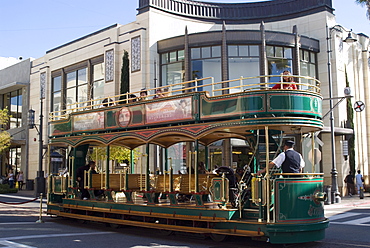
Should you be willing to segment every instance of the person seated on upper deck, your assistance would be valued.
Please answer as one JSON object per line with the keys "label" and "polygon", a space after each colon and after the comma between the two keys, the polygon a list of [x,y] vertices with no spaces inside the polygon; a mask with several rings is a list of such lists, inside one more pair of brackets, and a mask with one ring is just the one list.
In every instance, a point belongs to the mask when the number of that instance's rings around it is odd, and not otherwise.
{"label": "person seated on upper deck", "polygon": [[155,99],[164,97],[162,90],[163,89],[156,89],[156,95],[152,98]]}
{"label": "person seated on upper deck", "polygon": [[140,93],[140,98],[139,96],[138,101],[148,100],[147,99],[147,95],[148,95],[146,90],[147,89],[143,88]]}
{"label": "person seated on upper deck", "polygon": [[[301,173],[305,164],[305,163],[300,153],[299,153],[293,149],[294,143],[295,142],[291,140],[287,140],[285,143],[284,148],[284,152],[280,153],[274,160],[270,162],[268,167],[272,169],[275,165],[278,168],[282,167],[282,172],[285,173]],[[266,168],[265,168],[258,171],[256,175],[262,175],[260,174],[266,173]]]}
{"label": "person seated on upper deck", "polygon": [[112,106],[114,105],[113,100],[109,98],[105,98],[102,102],[102,103],[101,107],[105,107]]}
{"label": "person seated on upper deck", "polygon": [[131,103],[136,102],[137,96],[134,94],[129,94],[129,101],[127,102]]}
{"label": "person seated on upper deck", "polygon": [[170,95],[169,90],[169,88],[164,88],[163,90],[162,97],[166,97]]}
{"label": "person seated on upper deck", "polygon": [[287,75],[282,77],[283,79],[283,83],[279,83],[273,86],[272,89],[290,89],[297,90],[297,86],[293,80],[293,78],[290,73],[289,71],[285,70],[283,73],[283,75]]}

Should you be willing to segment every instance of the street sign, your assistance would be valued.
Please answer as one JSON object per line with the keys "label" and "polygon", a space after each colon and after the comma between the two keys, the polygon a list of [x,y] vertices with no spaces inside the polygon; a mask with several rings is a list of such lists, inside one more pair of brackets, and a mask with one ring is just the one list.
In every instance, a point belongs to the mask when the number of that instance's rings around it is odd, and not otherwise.
{"label": "street sign", "polygon": [[364,110],[365,106],[365,104],[361,101],[356,101],[354,105],[354,109],[356,112],[360,112]]}

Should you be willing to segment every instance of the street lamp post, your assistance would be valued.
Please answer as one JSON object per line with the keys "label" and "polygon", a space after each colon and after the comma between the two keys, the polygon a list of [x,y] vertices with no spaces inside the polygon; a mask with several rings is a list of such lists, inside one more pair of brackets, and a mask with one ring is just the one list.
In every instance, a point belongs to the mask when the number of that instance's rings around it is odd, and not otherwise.
{"label": "street lamp post", "polygon": [[45,194],[45,181],[44,172],[42,167],[43,151],[43,138],[42,140],[43,134],[43,116],[42,112],[43,106],[43,102],[41,98],[40,101],[40,119],[39,128],[37,128],[37,126],[34,121],[35,117],[35,111],[31,108],[28,112],[28,124],[30,129],[36,128],[39,138],[39,158],[38,169],[37,174],[35,180],[36,189],[35,190],[36,196],[42,194],[40,193]]}
{"label": "street lamp post", "polygon": [[340,195],[338,187],[337,176],[338,173],[336,167],[335,144],[335,132],[334,128],[335,128],[333,108],[333,88],[332,84],[331,65],[331,59],[330,55],[331,51],[331,35],[333,31],[343,32],[341,30],[348,32],[348,36],[343,42],[351,43],[357,41],[356,39],[352,38],[351,34],[352,30],[346,31],[341,25],[336,25],[330,28],[326,25],[327,54],[328,64],[327,62],[328,68],[328,73],[329,95],[330,118],[331,138],[331,146],[332,168],[331,172],[332,184],[332,192],[331,203],[340,203],[341,201]]}

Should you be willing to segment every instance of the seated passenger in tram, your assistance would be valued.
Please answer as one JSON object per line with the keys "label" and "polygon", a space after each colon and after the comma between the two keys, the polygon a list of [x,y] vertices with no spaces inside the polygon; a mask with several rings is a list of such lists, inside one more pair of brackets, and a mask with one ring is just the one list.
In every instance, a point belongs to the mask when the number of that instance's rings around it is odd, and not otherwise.
{"label": "seated passenger in tram", "polygon": [[272,89],[290,89],[297,90],[297,86],[293,80],[293,78],[288,70],[285,70],[283,73],[283,75],[286,75],[282,77],[283,79],[283,83],[279,83],[273,86]]}

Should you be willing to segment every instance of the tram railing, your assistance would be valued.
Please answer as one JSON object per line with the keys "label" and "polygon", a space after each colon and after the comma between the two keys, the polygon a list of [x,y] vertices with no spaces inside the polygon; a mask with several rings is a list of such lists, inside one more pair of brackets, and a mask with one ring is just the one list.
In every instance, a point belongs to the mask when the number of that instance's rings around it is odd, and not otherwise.
{"label": "tram railing", "polygon": [[[68,118],[70,113],[101,108],[107,106],[112,106],[122,104],[128,104],[140,101],[182,94],[193,92],[206,91],[208,96],[212,97],[241,92],[268,90],[272,90],[272,88],[276,83],[283,84],[292,84],[289,82],[283,83],[283,75],[263,75],[265,76],[246,77],[242,77],[235,79],[218,82],[215,82],[213,77],[209,77],[173,84],[147,89],[143,89],[139,91],[131,92],[123,94],[97,98],[65,105],[63,109],[50,112],[49,119],[51,121],[59,120]],[[291,75],[298,82],[294,82],[299,91],[303,91],[316,93],[320,93],[320,81],[314,78],[305,76]],[[147,97],[141,97],[140,93],[144,91],[147,93]],[[163,92],[158,96],[158,90]]]}

